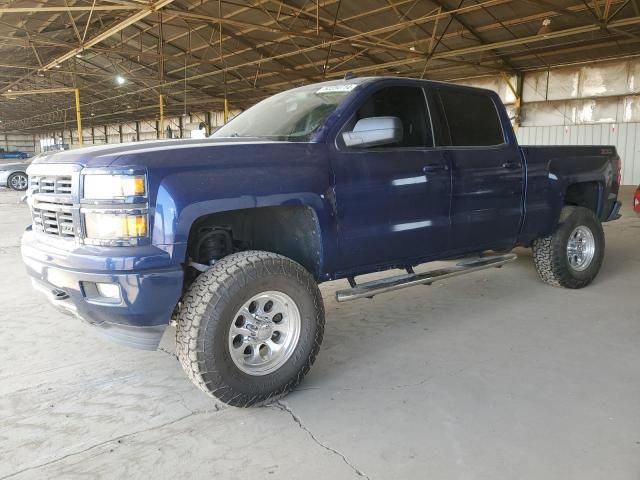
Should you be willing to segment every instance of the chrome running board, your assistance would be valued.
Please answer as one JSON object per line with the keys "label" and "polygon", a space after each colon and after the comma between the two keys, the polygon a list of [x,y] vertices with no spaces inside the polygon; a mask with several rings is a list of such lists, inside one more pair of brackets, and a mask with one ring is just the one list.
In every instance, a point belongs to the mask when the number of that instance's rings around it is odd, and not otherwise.
{"label": "chrome running board", "polygon": [[370,298],[376,295],[401,289],[417,285],[429,285],[434,282],[442,279],[466,274],[477,271],[494,267],[499,267],[517,259],[517,255],[512,253],[507,254],[486,256],[475,258],[467,259],[452,266],[421,273],[417,273],[394,276],[355,285],[353,288],[344,289],[336,291],[336,301],[343,302],[364,298]]}

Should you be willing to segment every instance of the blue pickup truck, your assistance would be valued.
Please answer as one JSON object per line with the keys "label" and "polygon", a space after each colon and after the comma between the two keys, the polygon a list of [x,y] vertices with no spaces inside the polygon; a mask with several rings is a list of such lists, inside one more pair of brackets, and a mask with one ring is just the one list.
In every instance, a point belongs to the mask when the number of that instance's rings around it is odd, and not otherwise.
{"label": "blue pickup truck", "polygon": [[[516,257],[508,251],[517,246],[532,247],[535,265],[542,280],[554,286],[578,289],[589,284],[599,272],[605,251],[602,223],[619,217],[620,160],[613,146],[519,147],[507,113],[498,96],[489,91],[421,80],[381,77],[331,81],[289,90],[260,102],[205,139],[160,141],[93,147],[53,154],[30,165],[28,198],[33,220],[22,238],[22,257],[35,286],[62,310],[74,314],[117,342],[155,350],[168,324],[176,322],[178,358],[192,381],[207,393],[237,407],[267,403],[287,393],[300,382],[315,360],[323,337],[324,309],[317,283],[345,278],[351,286],[337,292],[337,301],[349,301],[507,263]],[[449,267],[416,273],[415,265],[442,259],[460,259]],[[356,276],[391,269],[407,271],[360,284]]]}

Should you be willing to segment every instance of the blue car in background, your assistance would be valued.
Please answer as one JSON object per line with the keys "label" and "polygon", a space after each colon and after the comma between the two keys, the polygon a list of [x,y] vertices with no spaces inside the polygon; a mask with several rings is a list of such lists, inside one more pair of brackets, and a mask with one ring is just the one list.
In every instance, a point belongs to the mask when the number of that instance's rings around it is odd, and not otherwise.
{"label": "blue car in background", "polygon": [[0,159],[25,159],[30,157],[31,155],[29,153],[20,151],[10,151],[12,152],[1,151],[0,154]]}

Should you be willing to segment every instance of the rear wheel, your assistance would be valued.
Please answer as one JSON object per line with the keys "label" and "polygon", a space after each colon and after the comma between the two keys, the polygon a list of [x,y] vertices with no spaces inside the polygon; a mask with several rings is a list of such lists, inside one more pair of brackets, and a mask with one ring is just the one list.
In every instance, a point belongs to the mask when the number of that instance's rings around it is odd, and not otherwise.
{"label": "rear wheel", "polygon": [[13,190],[22,191],[26,190],[28,186],[28,177],[26,173],[22,172],[15,172],[9,176],[8,180],[8,184]]}
{"label": "rear wheel", "polygon": [[552,235],[536,240],[533,245],[534,262],[539,275],[544,282],[554,286],[576,289],[584,287],[591,283],[600,270],[604,255],[605,242],[603,229],[599,220],[591,210],[581,207],[565,207],[562,211],[558,228]]}
{"label": "rear wheel", "polygon": [[244,407],[268,403],[286,394],[300,382],[313,364],[322,340],[324,325],[324,310],[319,290],[313,278],[302,266],[283,256],[267,252],[249,251],[230,255],[215,263],[213,267],[199,276],[191,286],[184,299],[177,326],[177,355],[184,369],[193,382],[204,391],[230,405]]}

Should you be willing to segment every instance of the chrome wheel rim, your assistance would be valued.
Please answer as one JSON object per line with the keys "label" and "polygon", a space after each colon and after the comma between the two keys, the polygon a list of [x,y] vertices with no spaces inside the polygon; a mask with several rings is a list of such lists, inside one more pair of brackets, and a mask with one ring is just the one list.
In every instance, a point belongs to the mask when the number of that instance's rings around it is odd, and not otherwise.
{"label": "chrome wheel rim", "polygon": [[573,270],[578,271],[584,271],[589,267],[595,255],[595,239],[592,231],[585,226],[578,226],[571,232],[567,245],[567,256],[569,263]]}
{"label": "chrome wheel rim", "polygon": [[11,187],[17,190],[23,190],[27,188],[28,184],[28,179],[26,175],[18,174],[20,175],[16,175],[11,178]]}
{"label": "chrome wheel rim", "polygon": [[249,299],[236,314],[232,320],[229,332],[228,343],[230,355],[235,365],[243,372],[251,375],[260,376],[269,374],[279,369],[291,357],[297,346],[300,337],[301,321],[300,311],[292,298],[282,292],[272,291],[267,291],[258,294]]}

